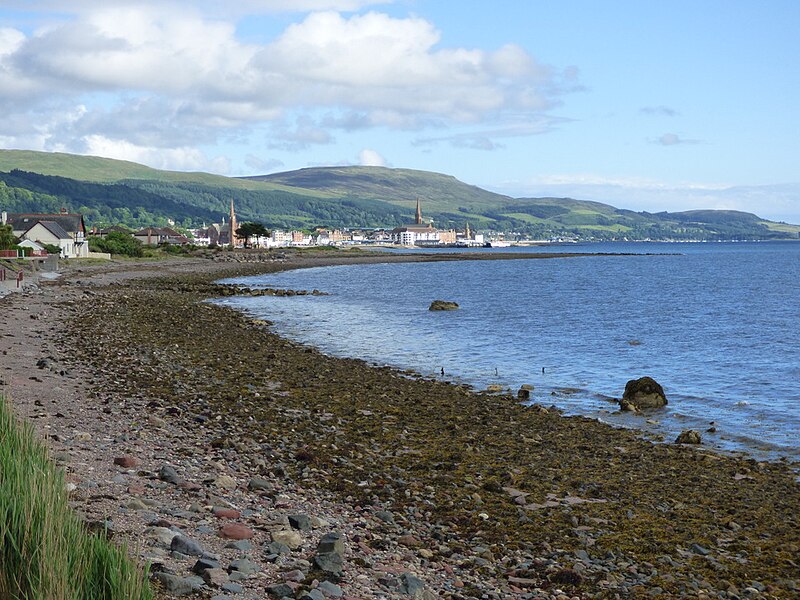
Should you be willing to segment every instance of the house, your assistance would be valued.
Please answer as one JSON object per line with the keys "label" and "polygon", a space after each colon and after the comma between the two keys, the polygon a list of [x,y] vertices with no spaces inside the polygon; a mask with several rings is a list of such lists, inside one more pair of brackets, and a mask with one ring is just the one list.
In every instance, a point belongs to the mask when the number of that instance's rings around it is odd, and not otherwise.
{"label": "house", "polygon": [[164,227],[160,228],[154,227],[148,227],[135,232],[132,234],[134,238],[146,245],[151,246],[167,243],[166,244],[184,245],[189,243],[189,239],[182,234],[170,228]]}
{"label": "house", "polygon": [[64,210],[58,214],[14,213],[2,212],[0,221],[4,224],[10,224],[14,235],[22,241],[29,240],[42,244],[51,244],[60,248],[62,258],[68,258],[89,257],[89,251],[84,220],[82,214],[68,213]]}
{"label": "house", "polygon": [[77,255],[74,238],[57,223],[53,221],[40,220],[35,222],[31,227],[19,236],[23,240],[30,240],[41,246],[46,245],[56,246],[60,248],[60,256],[63,258],[73,258],[79,256]]}

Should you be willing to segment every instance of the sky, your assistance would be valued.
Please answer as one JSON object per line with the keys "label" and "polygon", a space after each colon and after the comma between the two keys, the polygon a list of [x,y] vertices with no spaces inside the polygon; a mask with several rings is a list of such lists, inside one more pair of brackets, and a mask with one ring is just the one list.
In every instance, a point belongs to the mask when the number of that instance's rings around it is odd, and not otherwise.
{"label": "sky", "polygon": [[651,212],[707,208],[745,210],[773,220],[800,223],[800,3],[795,0],[610,0],[510,0],[445,2],[441,0],[239,0],[235,2],[151,0],[0,0],[0,148],[66,152],[129,160],[162,169],[208,172],[231,176],[257,175],[315,166],[370,165],[435,171],[486,189],[516,197],[566,196]]}

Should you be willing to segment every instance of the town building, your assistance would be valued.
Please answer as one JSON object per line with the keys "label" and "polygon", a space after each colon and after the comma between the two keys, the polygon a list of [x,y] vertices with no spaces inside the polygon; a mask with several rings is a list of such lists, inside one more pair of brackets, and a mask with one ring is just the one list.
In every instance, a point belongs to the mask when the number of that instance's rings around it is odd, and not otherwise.
{"label": "town building", "polygon": [[406,246],[434,246],[455,244],[456,240],[456,232],[453,230],[441,230],[434,228],[431,222],[425,224],[422,217],[421,204],[419,198],[416,205],[415,222],[413,225],[408,225],[395,228],[391,232],[391,239],[393,243]]}
{"label": "town building", "polygon": [[82,215],[63,210],[59,213],[52,214],[48,213],[7,213],[3,211],[0,215],[0,223],[4,225],[8,224],[12,226],[13,235],[22,241],[29,240],[41,245],[50,245],[59,247],[61,258],[77,258],[89,256],[89,249],[86,237],[86,228]]}

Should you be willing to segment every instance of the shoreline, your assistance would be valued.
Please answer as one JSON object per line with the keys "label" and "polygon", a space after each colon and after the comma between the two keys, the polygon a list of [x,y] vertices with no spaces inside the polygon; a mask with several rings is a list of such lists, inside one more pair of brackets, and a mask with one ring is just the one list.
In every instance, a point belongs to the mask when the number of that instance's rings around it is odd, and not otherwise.
{"label": "shoreline", "polygon": [[[761,430],[744,422],[724,422],[716,415],[699,416],[690,402],[696,398],[691,391],[682,396],[676,390],[670,393],[670,406],[650,414],[620,412],[618,402],[625,382],[616,379],[617,391],[609,384],[592,387],[567,378],[537,379],[538,367],[535,374],[521,375],[517,372],[505,377],[491,374],[493,368],[499,365],[501,373],[509,373],[497,357],[483,363],[484,369],[476,362],[470,364],[471,370],[459,370],[460,362],[451,355],[436,355],[433,359],[421,362],[414,352],[390,354],[391,358],[362,351],[357,339],[353,344],[342,342],[348,337],[337,335],[341,328],[358,324],[350,322],[346,325],[334,319],[318,328],[309,313],[312,309],[300,309],[301,318],[291,309],[286,309],[289,321],[303,332],[291,334],[280,317],[273,331],[336,358],[359,358],[374,366],[386,366],[400,370],[411,370],[424,377],[467,386],[477,392],[501,385],[504,393],[514,394],[521,385],[536,384],[535,402],[555,405],[566,414],[584,416],[602,421],[612,426],[638,431],[655,442],[671,443],[683,430],[693,429],[703,432],[703,446],[724,455],[792,463],[800,474],[800,447],[791,444],[792,425],[782,425],[786,440],[761,437]],[[329,275],[316,276],[309,284],[307,279],[294,278],[292,283],[265,280],[257,283],[243,279],[223,280],[226,285],[245,288],[244,294],[214,299],[220,305],[237,310],[252,317],[258,314],[260,304],[249,304],[247,288],[299,286],[319,287],[323,296],[335,284]],[[447,372],[447,377],[440,377],[437,360],[441,360]],[[356,291],[335,288],[343,298]],[[606,257],[607,253],[587,253],[581,257]],[[746,396],[723,398],[729,405]],[[772,410],[770,416],[776,416],[774,423],[783,423],[779,414]],[[472,257],[456,255],[455,260],[472,260]],[[513,259],[516,254],[506,253],[500,258]],[[632,256],[655,256],[637,253]]]}
{"label": "shoreline", "polygon": [[[23,343],[22,359],[50,361],[29,379],[21,359],[1,372],[17,412],[30,418],[65,462],[76,487],[76,505],[92,519],[110,516],[120,537],[143,542],[143,555],[159,560],[184,581],[194,561],[174,557],[164,545],[164,521],[176,525],[228,562],[244,553],[259,569],[241,580],[237,598],[263,597],[265,586],[288,581],[313,587],[311,561],[318,538],[334,529],[343,533],[347,546],[342,577],[330,581],[351,598],[409,598],[409,582],[421,581],[418,597],[491,598],[722,597],[733,589],[750,597],[791,597],[800,590],[794,557],[800,549],[796,506],[800,505],[799,486],[787,466],[669,444],[655,445],[630,432],[581,417],[567,417],[538,405],[526,409],[509,396],[494,396],[349,359],[333,358],[273,334],[265,325],[227,309],[197,303],[223,271],[258,271],[341,263],[351,257],[304,257],[253,265],[171,261],[168,266],[127,265],[116,275],[102,275],[103,268],[77,269],[23,302],[3,300],[23,325],[3,344]],[[240,516],[230,519],[253,532],[252,550],[226,549],[217,529],[223,523],[206,507],[232,505]],[[264,547],[287,531],[300,537],[300,544],[272,562],[263,559]],[[317,527],[293,530],[287,521],[294,510],[309,513]],[[174,466],[187,485],[168,483],[159,474],[166,463]],[[123,455],[138,458],[136,467],[114,466],[112,459]],[[247,489],[254,478],[264,479],[270,491]],[[134,279],[160,270],[168,279]],[[284,577],[296,569],[304,573],[301,582]],[[386,263],[386,255],[362,257]],[[39,336],[42,349],[29,344]],[[206,272],[192,273],[195,263]]]}

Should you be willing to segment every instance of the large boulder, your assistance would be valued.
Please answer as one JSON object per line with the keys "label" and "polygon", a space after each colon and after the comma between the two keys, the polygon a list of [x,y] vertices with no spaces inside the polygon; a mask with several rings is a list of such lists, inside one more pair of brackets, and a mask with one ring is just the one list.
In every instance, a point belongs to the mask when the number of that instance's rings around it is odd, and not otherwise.
{"label": "large boulder", "polygon": [[649,377],[641,377],[643,378],[628,381],[625,387],[623,397],[620,401],[620,405],[623,410],[631,410],[631,406],[634,410],[649,409],[662,407],[668,404],[663,388],[653,379]]}
{"label": "large boulder", "polygon": [[456,310],[460,307],[456,302],[440,300],[434,300],[431,304],[429,308],[430,311],[445,311]]}
{"label": "large boulder", "polygon": [[695,430],[686,430],[681,432],[677,438],[676,437],[675,443],[684,444],[701,444],[702,442],[701,436],[699,432]]}

